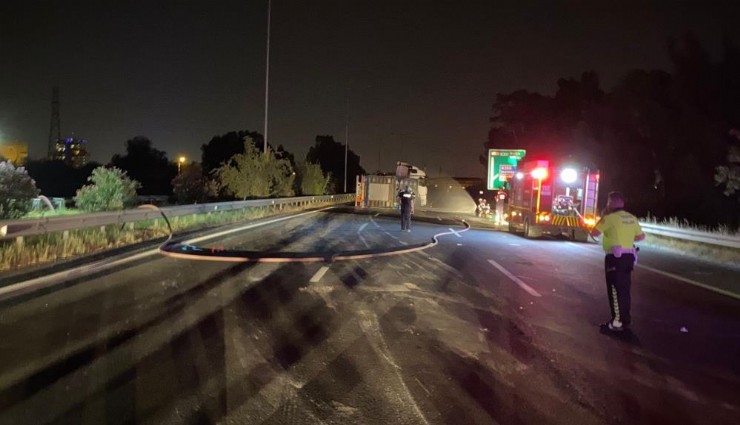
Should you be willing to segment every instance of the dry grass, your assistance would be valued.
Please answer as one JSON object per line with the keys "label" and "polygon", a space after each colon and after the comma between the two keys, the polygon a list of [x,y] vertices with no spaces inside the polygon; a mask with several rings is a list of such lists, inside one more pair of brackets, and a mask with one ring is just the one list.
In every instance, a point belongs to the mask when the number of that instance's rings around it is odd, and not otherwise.
{"label": "dry grass", "polygon": [[712,234],[719,234],[729,236],[733,236],[738,233],[725,225],[711,226],[703,226],[694,224],[685,219],[681,219],[674,217],[666,219],[658,219],[649,215],[645,218],[641,218],[640,220],[650,224],[660,225],[670,227],[704,232]]}
{"label": "dry grass", "polygon": [[732,248],[713,245],[698,242],[676,239],[648,233],[645,243],[662,248],[665,248],[680,254],[687,255],[716,263],[727,265],[736,265],[740,264],[740,250]]}

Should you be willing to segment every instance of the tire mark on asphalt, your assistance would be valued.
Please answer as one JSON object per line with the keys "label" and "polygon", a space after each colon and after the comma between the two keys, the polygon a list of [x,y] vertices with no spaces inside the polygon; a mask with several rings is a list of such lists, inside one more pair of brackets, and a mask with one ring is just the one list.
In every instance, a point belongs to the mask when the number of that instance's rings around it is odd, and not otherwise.
{"label": "tire mark on asphalt", "polygon": [[376,352],[390,364],[402,390],[402,394],[397,394],[405,404],[412,406],[414,411],[424,424],[430,424],[419,407],[404,380],[400,372],[402,369],[394,360],[380,329],[380,325],[375,314],[367,311],[360,311],[361,320],[359,322],[362,329]]}

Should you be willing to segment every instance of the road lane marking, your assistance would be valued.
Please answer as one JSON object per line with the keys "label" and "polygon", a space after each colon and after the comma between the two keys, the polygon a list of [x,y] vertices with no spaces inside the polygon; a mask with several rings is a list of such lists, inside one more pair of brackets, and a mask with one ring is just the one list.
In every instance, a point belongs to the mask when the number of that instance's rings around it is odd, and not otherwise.
{"label": "road lane marking", "polygon": [[463,237],[455,230],[451,228],[448,228],[453,234],[459,238]]}
{"label": "road lane marking", "polygon": [[358,233],[362,232],[364,229],[368,224],[369,223],[365,223],[361,225],[358,231]]}
{"label": "road lane marking", "polygon": [[314,283],[319,282],[324,275],[329,269],[329,267],[327,266],[322,266],[313,276],[310,280],[310,282]]}
{"label": "road lane marking", "polygon": [[[720,288],[715,287],[684,277],[657,269],[640,263],[638,253],[638,263],[635,268],[644,269],[671,278],[717,293],[736,299],[740,299],[740,295]],[[595,256],[603,257],[603,253],[600,254],[596,251],[582,246],[578,244],[567,242],[573,246],[591,253]]]}
{"label": "road lane marking", "polygon": [[493,260],[489,259],[488,262],[501,272],[508,277],[513,281],[519,286],[531,295],[537,297],[541,297],[541,295],[534,289],[517,277]]}
{"label": "road lane marking", "polygon": [[718,288],[687,278],[671,273],[667,272],[637,263],[637,268],[642,268],[653,272],[659,274],[705,289],[727,296],[737,299],[740,299],[740,294],[737,294]]}

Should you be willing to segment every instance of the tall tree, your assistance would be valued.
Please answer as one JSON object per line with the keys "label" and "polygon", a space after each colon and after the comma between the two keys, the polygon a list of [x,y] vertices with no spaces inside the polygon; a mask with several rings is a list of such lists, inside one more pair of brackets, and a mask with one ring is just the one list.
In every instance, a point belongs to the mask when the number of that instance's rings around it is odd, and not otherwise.
{"label": "tall tree", "polygon": [[244,153],[244,140],[248,137],[253,143],[258,150],[263,151],[263,136],[259,133],[246,130],[232,131],[222,135],[214,136],[208,143],[201,146],[201,150],[202,154],[201,159],[202,168],[205,175],[209,174],[215,169],[220,167],[235,155]]}
{"label": "tall tree", "polygon": [[299,163],[297,170],[297,179],[299,190],[302,195],[323,195],[326,191],[331,179],[331,175],[324,175],[319,164],[315,164],[308,162]]}
{"label": "tall tree", "polygon": [[[306,156],[306,161],[319,164],[323,173],[332,176],[332,180],[329,190],[330,193],[342,193],[344,186],[345,145],[334,141],[333,136],[327,135],[316,136],[315,143],[309,150]],[[360,164],[360,158],[350,148],[347,153],[347,190],[351,192],[354,188],[356,176],[365,174],[365,170]]]}
{"label": "tall tree", "polygon": [[168,195],[172,193],[171,181],[177,174],[177,164],[169,161],[165,152],[154,148],[151,140],[143,136],[138,136],[126,141],[126,155],[115,154],[111,161],[112,165],[126,172],[130,178],[137,181],[141,184],[140,195]]}
{"label": "tall tree", "polygon": [[244,152],[234,155],[220,167],[215,170],[217,180],[226,193],[240,199],[273,197],[278,196],[294,196],[293,188],[295,173],[287,159],[277,159],[274,153],[265,155],[258,150],[251,138],[247,137],[243,142]]}

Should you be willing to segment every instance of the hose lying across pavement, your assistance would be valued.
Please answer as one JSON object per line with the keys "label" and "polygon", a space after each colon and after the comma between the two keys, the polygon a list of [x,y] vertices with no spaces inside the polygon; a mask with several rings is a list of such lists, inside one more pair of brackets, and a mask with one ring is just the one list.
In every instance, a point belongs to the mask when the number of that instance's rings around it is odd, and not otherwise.
{"label": "hose lying across pavement", "polygon": [[[168,257],[201,261],[238,262],[328,262],[363,259],[400,254],[423,250],[438,245],[438,237],[456,233],[454,231],[444,232],[433,235],[430,242],[385,249],[373,249],[342,251],[327,253],[305,252],[267,252],[240,250],[231,250],[215,247],[208,249],[185,243],[181,240],[174,240],[172,228],[168,219],[162,210],[153,205],[142,205],[141,208],[153,209],[161,214],[169,228],[169,235],[167,239],[159,248],[160,253]],[[461,221],[466,228],[457,233],[461,233],[470,230],[470,225],[462,218]]]}

